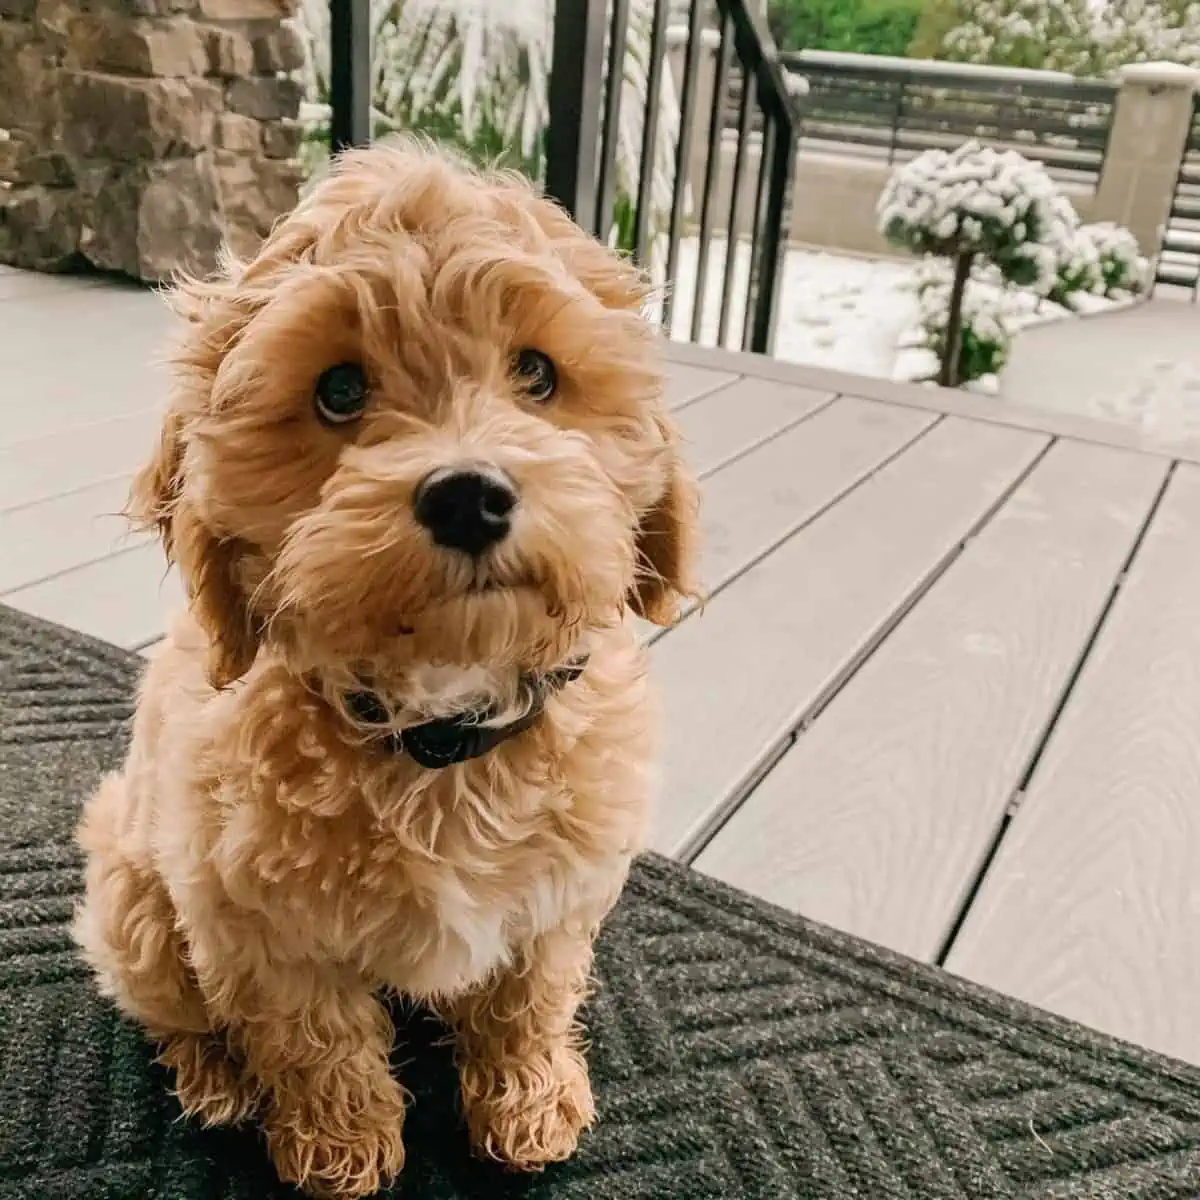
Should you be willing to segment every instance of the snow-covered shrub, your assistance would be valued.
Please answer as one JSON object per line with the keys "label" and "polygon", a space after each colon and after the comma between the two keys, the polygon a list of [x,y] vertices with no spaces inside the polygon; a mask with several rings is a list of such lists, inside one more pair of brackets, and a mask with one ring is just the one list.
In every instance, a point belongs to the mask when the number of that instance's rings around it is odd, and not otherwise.
{"label": "snow-covered shrub", "polygon": [[[998,375],[1008,358],[1011,349],[1013,333],[1004,313],[990,304],[987,290],[967,284],[961,324],[960,375],[964,382]],[[948,313],[950,288],[928,290],[923,299],[922,323],[929,335],[931,347],[941,360],[945,352],[944,343],[949,333]]]}
{"label": "snow-covered shrub", "polygon": [[[506,164],[534,176],[541,170],[541,132],[549,118],[545,86],[549,75],[551,23],[543,0],[519,0],[490,7],[475,0],[371,0],[371,124],[376,137],[398,130],[415,130],[453,146],[479,161],[502,158]],[[329,0],[303,0],[297,16],[309,50],[303,77],[314,139],[328,146],[329,56]]]}
{"label": "snow-covered shrub", "polygon": [[1013,151],[1000,151],[972,140],[951,151],[930,150],[895,169],[878,202],[879,228],[891,243],[917,254],[955,258],[966,253],[996,264],[1007,281],[1047,294],[1053,286],[1059,262],[1079,222],[1073,207],[1042,165]]}
{"label": "snow-covered shrub", "polygon": [[[995,268],[984,267],[973,272],[964,289],[959,327],[959,386],[993,379],[1007,361],[1015,331],[1012,307],[1007,301],[1009,291]],[[900,374],[909,379],[927,381],[937,378],[945,358],[950,328],[950,305],[955,275],[945,259],[927,259],[915,272],[913,284],[918,300],[917,326],[901,339]]]}
{"label": "snow-covered shrub", "polygon": [[961,322],[967,283],[975,265],[992,264],[1005,281],[1046,296],[1053,291],[1064,256],[1078,223],[1077,215],[1040,163],[1033,162],[1012,151],[1001,152],[971,140],[953,151],[931,150],[896,168],[884,189],[878,204],[879,228],[891,243],[916,254],[947,259],[952,265],[948,296],[947,333],[938,381],[944,386],[959,386],[961,345],[956,333]]}
{"label": "snow-covered shrub", "polygon": [[1073,232],[1059,267],[1055,284],[1050,293],[1050,298],[1059,304],[1069,304],[1069,298],[1080,293],[1104,294],[1104,281],[1098,247],[1087,226],[1081,226]]}
{"label": "snow-covered shrub", "polygon": [[1140,254],[1136,239],[1130,231],[1112,222],[1102,222],[1081,226],[1074,231],[1065,257],[1059,268],[1057,282],[1050,294],[1051,300],[1069,307],[1078,307],[1073,298],[1085,294],[1108,297],[1134,295],[1143,290],[1147,280],[1148,261]]}
{"label": "snow-covered shrub", "polygon": [[1105,295],[1128,293],[1136,295],[1144,290],[1148,282],[1149,262],[1141,253],[1135,236],[1127,229],[1112,222],[1101,222],[1084,226],[1085,230],[1095,246]]}

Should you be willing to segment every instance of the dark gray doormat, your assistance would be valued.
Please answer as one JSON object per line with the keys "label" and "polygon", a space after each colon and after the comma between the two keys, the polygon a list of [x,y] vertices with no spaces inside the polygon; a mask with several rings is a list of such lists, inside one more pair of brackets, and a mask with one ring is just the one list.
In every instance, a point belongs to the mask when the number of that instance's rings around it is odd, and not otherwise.
{"label": "dark gray doormat", "polygon": [[[410,1165],[391,1195],[432,1200],[640,1200],[1039,1198],[1043,1200],[1157,1200],[1200,1196],[1200,1072],[1106,1039],[767,907],[655,858],[641,862],[598,947],[599,991],[589,1013],[592,1070],[602,1119],[573,1162],[534,1179],[514,1178],[470,1159],[456,1120],[453,1073],[427,1019],[399,1013],[406,1081],[417,1098],[406,1131]],[[64,932],[80,877],[70,835],[79,799],[120,755],[138,663],[131,655],[0,610],[0,1196],[25,1200],[268,1199],[293,1194],[276,1184],[253,1133],[202,1132],[181,1121],[142,1039],[96,998]]]}

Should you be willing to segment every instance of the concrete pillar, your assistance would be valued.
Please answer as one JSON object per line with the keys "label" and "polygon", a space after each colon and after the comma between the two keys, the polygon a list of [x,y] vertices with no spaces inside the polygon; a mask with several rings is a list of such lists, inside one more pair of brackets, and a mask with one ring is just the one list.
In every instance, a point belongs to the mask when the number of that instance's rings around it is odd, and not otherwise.
{"label": "concrete pillar", "polygon": [[1173,63],[1147,63],[1127,65],[1121,72],[1121,82],[1108,149],[1102,170],[1093,211],[1093,220],[1116,222],[1132,230],[1144,255],[1157,254],[1172,205],[1173,192],[1192,117],[1194,95],[1200,85],[1200,71]]}

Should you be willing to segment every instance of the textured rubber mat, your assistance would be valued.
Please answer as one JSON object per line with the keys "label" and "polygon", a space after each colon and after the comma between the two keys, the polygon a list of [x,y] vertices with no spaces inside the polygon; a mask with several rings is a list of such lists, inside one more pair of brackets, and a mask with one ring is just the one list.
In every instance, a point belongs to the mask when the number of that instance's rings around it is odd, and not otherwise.
{"label": "textured rubber mat", "polygon": [[[640,863],[598,949],[598,992],[588,1014],[600,1122],[571,1163],[534,1178],[514,1177],[471,1159],[456,1115],[453,1073],[429,1019],[399,1012],[398,1060],[416,1100],[406,1130],[409,1167],[390,1195],[418,1200],[543,1200],[834,1200],[1000,1200],[1157,1200],[1200,1196],[1200,1072],[1093,1034],[772,909],[653,857]],[[80,877],[69,835],[80,799],[121,752],[137,669],[135,657],[0,610],[0,1196],[29,1200],[268,1199],[294,1194],[277,1184],[253,1132],[201,1131],[181,1119],[140,1035],[97,998],[64,932]]]}

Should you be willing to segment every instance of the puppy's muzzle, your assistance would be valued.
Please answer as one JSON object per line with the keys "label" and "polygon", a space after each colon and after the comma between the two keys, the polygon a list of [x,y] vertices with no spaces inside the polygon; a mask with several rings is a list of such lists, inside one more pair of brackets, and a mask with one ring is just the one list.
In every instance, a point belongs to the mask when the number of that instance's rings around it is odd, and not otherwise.
{"label": "puppy's muzzle", "polygon": [[420,482],[414,492],[413,505],[415,516],[437,545],[477,557],[509,535],[512,523],[512,514],[518,502],[518,494],[515,483],[505,472],[491,466],[473,465],[464,467],[446,467],[433,471]]}

